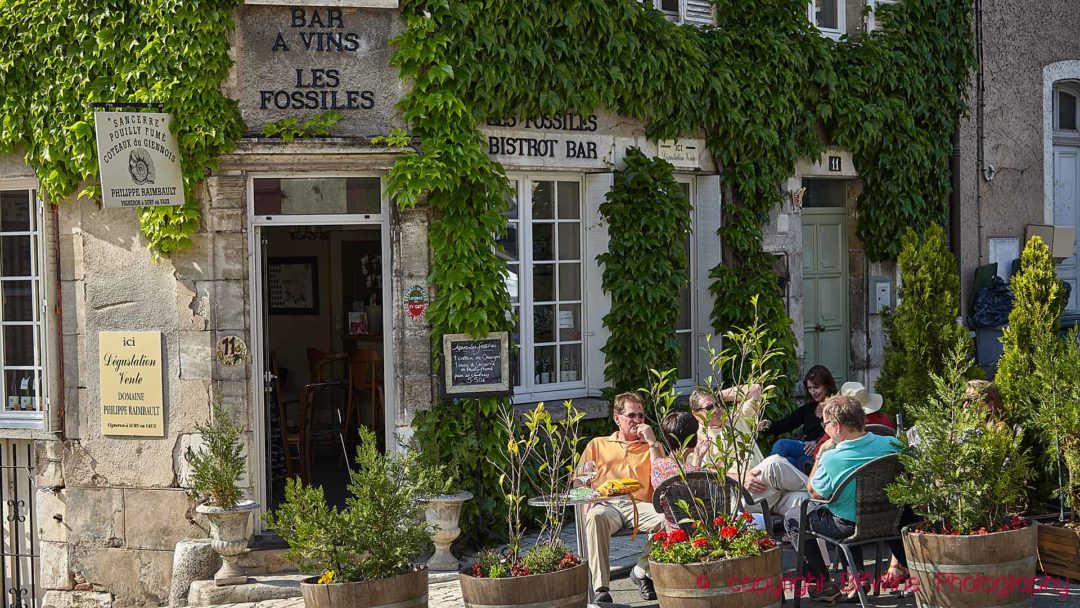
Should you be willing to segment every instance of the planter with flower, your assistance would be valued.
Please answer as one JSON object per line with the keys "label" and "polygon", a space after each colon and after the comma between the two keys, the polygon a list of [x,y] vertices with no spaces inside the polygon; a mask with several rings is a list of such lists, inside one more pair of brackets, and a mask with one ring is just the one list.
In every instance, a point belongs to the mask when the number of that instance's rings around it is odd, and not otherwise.
{"label": "planter with flower", "polygon": [[340,509],[327,504],[321,487],[307,485],[296,479],[290,479],[286,487],[286,501],[275,511],[266,515],[268,526],[289,544],[287,557],[297,563],[302,572],[319,573],[302,581],[301,589],[306,608],[352,607],[373,608],[384,606],[411,608],[427,606],[428,569],[413,562],[424,550],[429,540],[427,526],[423,519],[424,505],[417,500],[421,492],[423,474],[414,451],[378,453],[375,434],[361,427],[355,467],[351,472],[346,506]]}
{"label": "planter with flower", "polygon": [[[688,460],[693,460],[693,452],[688,446],[666,445],[667,452],[677,465],[679,480],[672,483],[678,494],[689,494],[693,500],[679,499],[667,507],[678,520],[679,528],[658,532],[651,537],[650,569],[659,602],[663,608],[707,607],[721,604],[738,608],[758,608],[777,604],[783,592],[781,550],[765,531],[756,527],[752,515],[742,510],[740,492],[730,491],[724,476],[742,480],[754,464],[754,451],[761,413],[774,394],[774,384],[779,376],[768,363],[780,353],[756,320],[752,326],[728,332],[724,337],[725,347],[720,353],[710,346],[707,350],[711,366],[731,382],[736,404],[746,403],[751,391],[760,391],[763,402],[750,418],[744,418],[747,408],[733,407],[721,410],[719,427],[714,425],[709,434],[715,443],[707,447],[713,456],[702,468],[714,475],[718,487],[706,496],[697,496],[687,478]],[[656,380],[649,393],[662,420],[676,406],[671,372],[655,373]],[[709,378],[705,384],[721,404],[721,392]]]}
{"label": "planter with flower", "polygon": [[1030,581],[1035,573],[1037,528],[1016,515],[1023,511],[1025,488],[1029,475],[1029,460],[1021,448],[1022,431],[998,420],[967,393],[970,362],[966,340],[960,341],[948,355],[942,376],[932,374],[934,389],[924,402],[909,405],[915,418],[914,437],[899,456],[905,471],[887,490],[890,499],[898,505],[910,505],[923,522],[901,531],[913,588],[918,606],[1030,606],[1033,596],[1017,581]]}
{"label": "planter with flower", "polygon": [[[510,606],[543,605],[555,608],[584,608],[587,602],[588,582],[588,567],[560,541],[565,499],[573,480],[577,456],[578,426],[583,416],[569,401],[564,403],[565,417],[556,421],[541,403],[526,415],[524,426],[515,417],[511,407],[504,410],[500,427],[508,439],[504,460],[492,463],[499,471],[508,510],[507,523],[509,542],[505,550],[483,550],[476,563],[462,570],[459,580],[465,605]],[[521,545],[524,534],[521,513],[527,497],[523,493],[529,477],[546,508],[538,542],[524,552]],[[536,466],[534,476],[529,474],[530,466]]]}
{"label": "planter with flower", "polygon": [[184,455],[191,468],[187,481],[192,493],[198,501],[196,511],[207,516],[210,523],[211,548],[222,558],[222,565],[213,578],[217,586],[242,584],[247,582],[247,575],[237,564],[237,557],[246,551],[251,533],[251,513],[259,507],[254,501],[243,499],[243,494],[237,483],[246,468],[240,440],[241,431],[216,399],[213,403],[210,422],[196,426],[203,440],[202,448],[196,451],[189,448]]}

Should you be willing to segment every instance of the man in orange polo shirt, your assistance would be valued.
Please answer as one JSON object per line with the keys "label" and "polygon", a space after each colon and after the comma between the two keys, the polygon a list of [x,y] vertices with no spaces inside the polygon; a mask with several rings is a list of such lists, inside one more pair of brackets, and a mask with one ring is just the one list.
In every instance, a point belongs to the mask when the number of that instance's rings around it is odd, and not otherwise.
{"label": "man in orange polo shirt", "polygon": [[[663,456],[662,447],[644,418],[644,404],[640,396],[634,393],[623,393],[616,396],[613,403],[614,419],[619,431],[611,435],[592,439],[582,453],[581,462],[590,461],[595,463],[597,473],[593,487],[611,479],[634,478],[640,482],[641,489],[633,493],[634,500],[620,499],[595,505],[587,511],[585,528],[591,583],[596,592],[595,601],[612,601],[608,592],[610,560],[610,538],[617,530],[634,526],[634,507],[636,503],[640,533],[650,534],[661,529],[664,523],[664,516],[652,507],[651,458]],[[642,556],[630,577],[638,584],[644,599],[656,599],[652,584],[643,571],[647,571],[647,550]]]}

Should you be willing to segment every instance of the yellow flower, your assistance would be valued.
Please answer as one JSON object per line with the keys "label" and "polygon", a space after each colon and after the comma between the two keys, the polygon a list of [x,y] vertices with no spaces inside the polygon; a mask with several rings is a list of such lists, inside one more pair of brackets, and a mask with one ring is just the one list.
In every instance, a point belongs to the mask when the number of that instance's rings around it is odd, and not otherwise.
{"label": "yellow flower", "polygon": [[319,579],[317,584],[332,584],[335,575],[335,571],[328,570],[323,573]]}

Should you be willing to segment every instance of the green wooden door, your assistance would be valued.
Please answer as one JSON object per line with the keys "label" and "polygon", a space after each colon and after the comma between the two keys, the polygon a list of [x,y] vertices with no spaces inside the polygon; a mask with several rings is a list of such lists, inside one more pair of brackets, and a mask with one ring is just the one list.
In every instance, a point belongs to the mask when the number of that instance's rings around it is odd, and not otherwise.
{"label": "green wooden door", "polygon": [[846,210],[841,208],[807,208],[803,210],[803,317],[805,356],[802,373],[815,365],[824,365],[831,371],[839,386],[848,378],[848,355],[849,347],[847,269]]}

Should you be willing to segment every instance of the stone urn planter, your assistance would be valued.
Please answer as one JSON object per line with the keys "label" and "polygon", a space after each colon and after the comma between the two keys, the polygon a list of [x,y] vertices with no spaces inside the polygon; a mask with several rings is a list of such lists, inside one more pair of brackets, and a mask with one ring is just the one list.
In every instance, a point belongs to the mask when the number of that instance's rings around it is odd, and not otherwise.
{"label": "stone urn planter", "polygon": [[260,506],[252,500],[245,500],[237,503],[231,508],[216,507],[203,504],[196,506],[196,512],[206,515],[210,522],[211,547],[222,559],[222,565],[214,577],[215,585],[220,586],[242,584],[247,582],[247,575],[236,563],[237,557],[247,550],[250,536],[250,525],[251,513]]}
{"label": "stone urn planter", "polygon": [[782,550],[777,546],[755,556],[748,556],[715,561],[684,564],[663,563],[650,560],[650,570],[654,583],[658,602],[662,608],[707,608],[715,606],[723,606],[731,608],[760,608],[779,605],[783,592],[781,581],[782,567]]}
{"label": "stone urn planter", "polygon": [[463,491],[455,494],[434,496],[423,500],[426,504],[425,517],[435,549],[433,556],[428,560],[427,565],[431,571],[456,571],[460,568],[458,561],[450,551],[451,544],[457,539],[461,532],[458,525],[462,504],[473,497],[471,493]]}
{"label": "stone urn planter", "polygon": [[1080,579],[1080,531],[1076,528],[1050,524],[1038,524],[1038,552],[1040,569],[1046,574],[1074,580]]}
{"label": "stone urn planter", "polygon": [[463,571],[459,578],[463,599],[466,606],[498,606],[502,608],[510,608],[516,606],[523,608],[584,608],[587,604],[589,577],[587,564],[583,563],[567,569],[545,574],[504,578],[482,578],[474,577]]}
{"label": "stone urn planter", "polygon": [[1033,605],[1032,587],[1028,583],[1034,579],[1036,569],[1038,528],[1034,523],[1018,529],[979,535],[949,535],[913,532],[909,526],[902,533],[911,578],[919,583],[912,586],[917,604],[920,608],[943,606],[991,608],[1004,607],[1016,608]]}
{"label": "stone urn planter", "polygon": [[318,584],[319,577],[311,577],[301,581],[301,589],[305,608],[380,608],[384,607],[403,608],[424,608],[428,606],[428,570],[426,566],[416,566],[412,572],[389,578],[369,581],[342,583]]}

